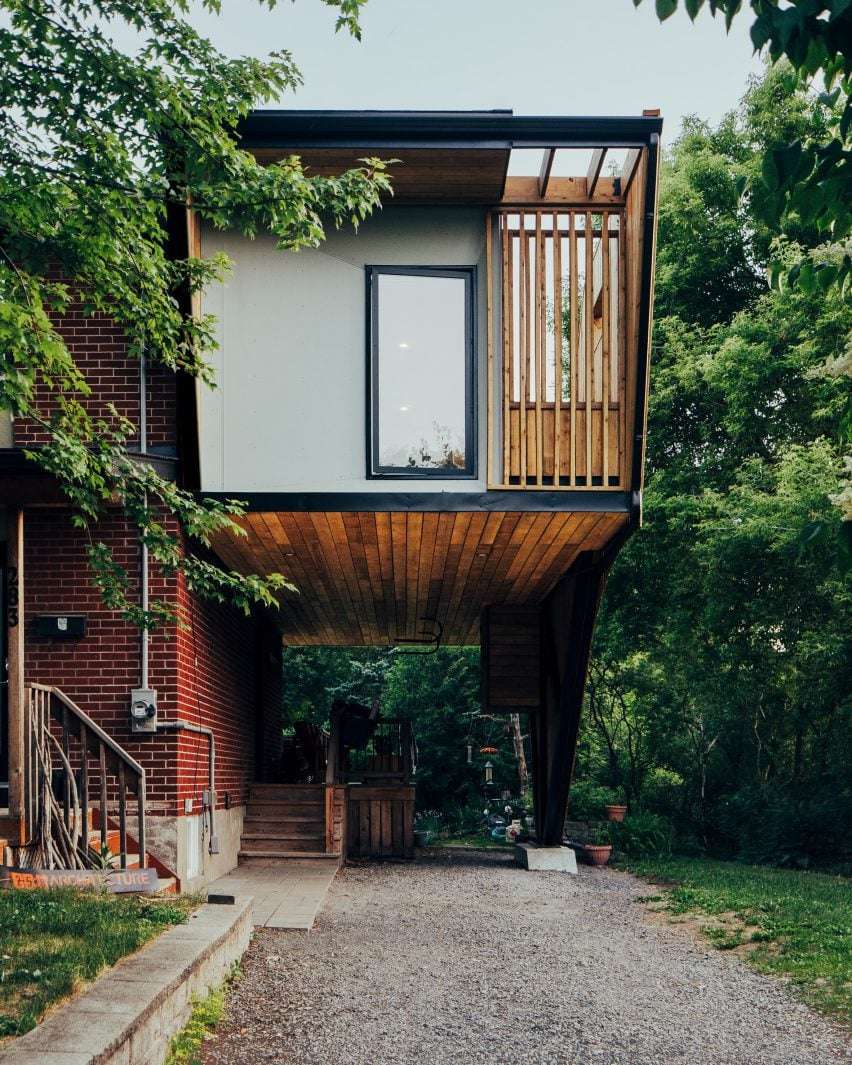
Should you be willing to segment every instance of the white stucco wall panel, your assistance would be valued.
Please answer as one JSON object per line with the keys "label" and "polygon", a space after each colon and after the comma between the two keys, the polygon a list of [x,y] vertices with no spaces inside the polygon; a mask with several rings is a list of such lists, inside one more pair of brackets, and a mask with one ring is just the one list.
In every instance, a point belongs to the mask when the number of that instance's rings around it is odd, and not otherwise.
{"label": "white stucco wall panel", "polygon": [[[202,241],[204,255],[223,250],[234,264],[227,280],[204,294],[204,310],[216,315],[219,347],[213,358],[219,388],[201,388],[201,420],[202,488],[211,491],[302,491],[349,492],[429,490],[484,491],[485,454],[484,212],[465,208],[388,208],[364,223],[359,230],[331,231],[321,248],[283,253],[269,237],[250,241],[234,234],[204,230]],[[477,479],[371,480],[366,477],[365,404],[366,346],[366,265],[478,266],[477,329],[479,463]]]}

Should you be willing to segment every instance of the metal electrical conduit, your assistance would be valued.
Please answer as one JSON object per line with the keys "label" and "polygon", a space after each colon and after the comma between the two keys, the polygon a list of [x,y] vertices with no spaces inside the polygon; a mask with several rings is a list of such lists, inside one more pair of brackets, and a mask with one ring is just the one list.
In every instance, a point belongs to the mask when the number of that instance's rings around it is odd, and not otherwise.
{"label": "metal electrical conduit", "polygon": [[[208,848],[209,854],[219,853],[219,844],[214,832],[215,786],[215,738],[212,729],[179,719],[159,722],[156,727],[156,732],[173,732],[186,731],[207,737],[208,741],[209,815],[210,834]],[[147,383],[146,362],[144,351],[140,356],[140,373],[139,377],[140,397],[140,453],[144,456],[147,452]],[[149,561],[147,544],[142,540],[141,545],[140,570],[141,608],[147,613],[149,602]],[[149,636],[147,628],[142,626],[140,630],[140,688],[149,689]]]}
{"label": "metal electrical conduit", "polygon": [[216,798],[215,787],[215,737],[212,729],[208,727],[199,725],[180,719],[158,721],[156,728],[157,733],[186,731],[207,737],[208,744],[209,801],[207,805],[210,834],[208,848],[210,854],[219,854],[219,843],[214,830],[214,814]]}

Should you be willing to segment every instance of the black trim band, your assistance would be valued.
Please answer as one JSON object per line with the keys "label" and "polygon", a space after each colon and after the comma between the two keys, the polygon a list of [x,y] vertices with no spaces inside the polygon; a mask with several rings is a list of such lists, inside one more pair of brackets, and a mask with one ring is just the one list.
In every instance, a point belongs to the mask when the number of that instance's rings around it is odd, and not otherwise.
{"label": "black trim band", "polygon": [[406,111],[317,111],[264,109],[254,111],[239,122],[237,127],[243,148],[376,147],[470,147],[489,148],[536,147],[642,147],[650,144],[652,135],[661,133],[662,119],[656,116],[517,116],[508,111],[463,112]]}
{"label": "black trim band", "polygon": [[251,512],[478,512],[548,512],[631,513],[631,492],[580,490],[575,491],[497,490],[486,492],[347,492],[337,493],[315,492],[235,492],[201,492],[197,496],[219,501],[242,500]]}

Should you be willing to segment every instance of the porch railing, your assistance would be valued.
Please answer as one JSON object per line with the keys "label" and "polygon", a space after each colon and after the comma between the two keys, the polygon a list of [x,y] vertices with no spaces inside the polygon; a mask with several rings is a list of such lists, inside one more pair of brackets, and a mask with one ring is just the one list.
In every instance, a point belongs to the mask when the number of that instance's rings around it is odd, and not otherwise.
{"label": "porch railing", "polygon": [[409,783],[413,774],[415,760],[411,722],[404,719],[380,718],[376,723],[375,730],[363,749],[345,748],[342,752],[342,778],[346,781],[367,781],[374,783],[380,781]]}
{"label": "porch railing", "polygon": [[492,487],[569,489],[625,487],[628,479],[626,414],[625,273],[625,207],[615,205],[594,210],[566,207],[505,208],[493,214],[489,227],[489,319],[493,333],[489,401],[494,408],[489,419]]}
{"label": "porch railing", "polygon": [[[115,859],[123,870],[128,865],[128,791],[135,800],[137,815],[137,844],[140,865],[146,866],[145,809],[146,789],[145,770],[59,688],[33,683],[27,687],[27,712],[24,742],[24,824],[26,841],[22,848],[22,860],[34,867],[93,868]],[[118,852],[109,858],[110,813],[114,811],[118,819]],[[101,855],[92,852],[88,842],[93,816],[97,810]]]}

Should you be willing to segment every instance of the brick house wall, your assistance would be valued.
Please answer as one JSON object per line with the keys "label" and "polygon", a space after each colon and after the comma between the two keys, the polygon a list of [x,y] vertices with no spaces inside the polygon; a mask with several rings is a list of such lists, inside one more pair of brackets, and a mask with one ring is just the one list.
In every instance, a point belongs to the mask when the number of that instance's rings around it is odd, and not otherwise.
{"label": "brick house wall", "polygon": [[[180,835],[176,821],[185,816],[185,800],[192,799],[193,813],[201,813],[201,793],[209,787],[207,737],[184,731],[134,737],[129,726],[129,691],[140,684],[141,651],[139,630],[105,607],[90,578],[86,553],[90,534],[73,527],[70,509],[36,506],[25,509],[24,623],[26,627],[25,679],[59,687],[146,768],[149,815],[162,821],[159,832],[148,832],[152,840]],[[262,777],[281,758],[281,643],[271,615],[245,616],[237,609],[203,600],[189,592],[182,577],[161,575],[152,563],[149,579],[150,599],[164,598],[174,604],[181,622],[151,632],[149,643],[149,684],[157,690],[160,720],[180,719],[214,729],[216,747],[216,789],[219,807],[239,808],[245,801],[251,781]],[[73,304],[57,324],[94,393],[84,401],[92,415],[106,415],[109,402],[138,425],[140,410],[139,361],[129,356],[122,332],[105,316],[85,317],[79,304]],[[150,367],[147,377],[148,452],[177,455],[177,380],[170,372]],[[140,548],[133,530],[119,512],[103,517],[91,531],[92,540],[105,542],[128,573],[135,594],[139,586]],[[86,636],[77,640],[38,639],[33,632],[33,617],[45,613],[83,613],[87,619]],[[14,423],[15,446],[38,446],[46,437],[39,425],[20,420]],[[178,844],[167,840],[162,860],[174,867]],[[40,409],[46,415],[50,408],[45,396]],[[257,750],[263,750],[264,765],[257,764]]]}
{"label": "brick house wall", "polygon": [[[208,787],[207,738],[186,732],[133,736],[129,720],[129,691],[140,684],[141,655],[139,630],[105,607],[89,578],[87,557],[88,535],[72,525],[70,511],[32,508],[25,511],[25,570],[26,680],[58,686],[146,768],[150,813],[181,817],[186,798],[199,810],[201,792]],[[151,633],[149,643],[149,683],[157,690],[160,719],[180,719],[213,728],[216,742],[216,783],[219,805],[242,805],[251,781],[268,773],[280,756],[281,644],[269,617],[246,617],[236,609],[202,600],[188,592],[181,578],[167,578],[150,573],[150,596],[175,601],[182,624],[167,625]],[[139,570],[139,547],[123,517],[116,515],[99,521],[94,534],[110,546],[130,574]],[[81,613],[87,616],[86,636],[78,640],[36,638],[33,632],[33,618],[43,613]],[[263,737],[264,765],[257,765],[259,734]]]}
{"label": "brick house wall", "polygon": [[[85,315],[80,299],[72,299],[63,315],[52,317],[57,330],[62,336],[92,390],[82,401],[91,416],[110,419],[109,403],[121,414],[139,425],[140,413],[140,365],[138,359],[128,356],[128,343],[120,327],[104,314]],[[170,371],[158,366],[148,366],[146,392],[149,452],[175,456],[177,444],[177,398],[176,379]],[[16,419],[13,425],[13,443],[17,448],[47,443],[47,433],[37,423],[24,419]],[[48,419],[52,409],[48,389],[42,385],[36,389],[36,400],[41,416]]]}

